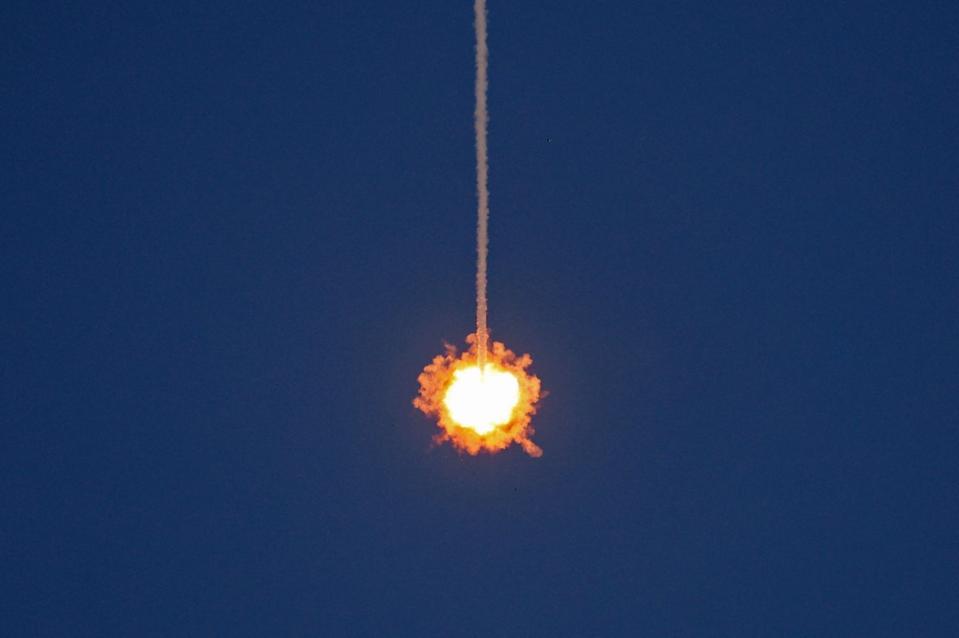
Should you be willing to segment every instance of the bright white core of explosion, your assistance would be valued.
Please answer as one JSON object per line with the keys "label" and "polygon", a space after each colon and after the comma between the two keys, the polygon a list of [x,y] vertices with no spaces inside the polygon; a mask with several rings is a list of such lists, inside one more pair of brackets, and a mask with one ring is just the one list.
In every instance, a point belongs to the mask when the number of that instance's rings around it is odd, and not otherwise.
{"label": "bright white core of explosion", "polygon": [[486,364],[482,373],[477,365],[457,370],[453,374],[453,380],[446,393],[443,401],[452,419],[459,425],[469,428],[483,436],[494,430],[496,426],[508,423],[511,419],[512,413],[520,398],[520,387],[517,379],[511,372],[496,368],[493,364]]}

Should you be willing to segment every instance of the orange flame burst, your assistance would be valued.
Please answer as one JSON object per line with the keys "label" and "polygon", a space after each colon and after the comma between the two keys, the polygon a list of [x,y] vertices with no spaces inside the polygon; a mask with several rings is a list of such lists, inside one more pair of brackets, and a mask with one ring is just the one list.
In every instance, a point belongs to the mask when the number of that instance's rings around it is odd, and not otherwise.
{"label": "orange flame burst", "polygon": [[[495,453],[514,443],[520,444],[529,456],[540,457],[543,451],[529,438],[535,433],[530,423],[540,396],[540,379],[526,371],[533,361],[529,354],[518,356],[499,342],[492,342],[492,349],[487,354],[484,373],[480,373],[477,361],[477,341],[475,333],[467,337],[468,349],[458,355],[455,346],[447,344],[445,354],[436,356],[417,378],[421,387],[413,405],[429,416],[435,417],[442,432],[433,437],[436,443],[449,442],[455,447],[472,455],[484,451]],[[498,406],[489,404],[492,397],[494,402],[508,401],[504,411]],[[496,397],[486,396],[491,391]]]}

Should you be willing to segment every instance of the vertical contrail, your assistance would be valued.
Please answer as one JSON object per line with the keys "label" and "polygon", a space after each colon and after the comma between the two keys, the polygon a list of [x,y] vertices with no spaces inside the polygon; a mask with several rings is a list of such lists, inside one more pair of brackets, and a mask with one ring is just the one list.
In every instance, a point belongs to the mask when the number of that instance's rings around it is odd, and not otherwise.
{"label": "vertical contrail", "polygon": [[478,362],[481,371],[485,364],[488,338],[487,315],[487,264],[489,202],[488,177],[487,126],[488,122],[487,99],[488,80],[487,75],[488,60],[486,10],[486,0],[474,0],[476,46],[475,51],[476,66],[475,95],[476,103],[474,117],[476,144],[477,178],[477,195],[478,199],[477,222],[476,323],[476,331]]}

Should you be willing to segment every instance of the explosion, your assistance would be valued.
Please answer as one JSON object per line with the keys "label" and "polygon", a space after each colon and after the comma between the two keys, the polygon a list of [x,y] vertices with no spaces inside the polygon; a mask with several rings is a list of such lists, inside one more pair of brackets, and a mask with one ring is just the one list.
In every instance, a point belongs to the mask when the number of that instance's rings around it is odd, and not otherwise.
{"label": "explosion", "polygon": [[420,391],[412,404],[427,415],[435,417],[442,432],[434,438],[436,444],[448,441],[457,448],[472,455],[484,451],[495,453],[517,442],[530,456],[539,457],[543,452],[530,438],[534,432],[530,422],[540,396],[540,380],[526,370],[533,362],[528,354],[518,356],[499,342],[492,342],[492,349],[486,353],[485,362],[480,368],[476,335],[472,334],[467,337],[470,348],[459,354],[454,346],[447,344],[445,354],[436,356],[419,376]]}

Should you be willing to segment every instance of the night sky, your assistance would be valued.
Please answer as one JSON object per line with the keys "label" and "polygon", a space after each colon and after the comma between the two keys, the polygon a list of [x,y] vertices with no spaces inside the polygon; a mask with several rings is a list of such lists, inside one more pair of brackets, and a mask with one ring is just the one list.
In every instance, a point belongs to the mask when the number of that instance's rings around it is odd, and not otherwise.
{"label": "night sky", "polygon": [[449,342],[459,344],[474,327],[475,187],[472,2],[16,2],[0,8],[0,591],[0,635],[9,636],[959,636],[959,6],[954,3],[490,2],[490,325],[495,339],[531,356],[548,394],[533,422],[544,456],[533,460],[518,448],[475,458],[430,442],[437,426],[411,406],[421,368]]}

